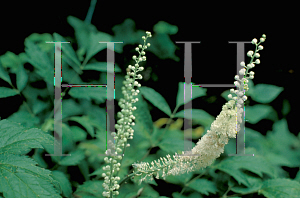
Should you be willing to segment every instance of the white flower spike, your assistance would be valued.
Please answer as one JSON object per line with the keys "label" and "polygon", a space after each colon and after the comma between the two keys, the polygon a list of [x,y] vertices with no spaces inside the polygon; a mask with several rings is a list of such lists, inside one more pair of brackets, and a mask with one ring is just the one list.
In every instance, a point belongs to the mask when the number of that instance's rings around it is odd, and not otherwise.
{"label": "white flower spike", "polygon": [[[255,49],[255,53],[251,50],[247,54],[251,59],[250,63],[240,71],[245,77],[241,80],[236,77],[234,83],[238,90],[230,89],[230,94],[228,95],[229,101],[223,105],[222,110],[215,120],[211,125],[210,130],[199,140],[194,148],[187,153],[196,154],[195,156],[189,155],[183,155],[179,156],[176,152],[172,159],[169,155],[161,159],[162,165],[159,160],[151,162],[151,166],[145,162],[137,163],[133,164],[135,174],[141,176],[140,182],[144,181],[149,176],[151,181],[154,174],[158,180],[159,176],[159,172],[163,171],[162,177],[164,180],[167,175],[177,175],[193,171],[198,169],[202,169],[212,164],[216,158],[218,158],[224,151],[224,147],[228,142],[229,138],[236,138],[237,132],[240,132],[240,123],[242,123],[242,115],[243,111],[242,104],[247,100],[247,96],[244,95],[244,91],[248,91],[248,79],[254,79],[254,72],[248,72],[248,70],[254,67],[253,59],[258,56],[256,52],[264,48],[259,46],[259,49]],[[257,46],[266,39],[266,35],[262,35],[260,39],[260,43],[257,43],[257,39],[253,39],[252,42]],[[241,66],[245,66],[245,61],[241,62]],[[254,62],[259,65],[259,58]],[[237,95],[236,97],[232,97],[233,93]],[[240,83],[244,85],[240,87]],[[254,53],[255,57],[252,57]],[[245,76],[249,74],[250,76]]]}

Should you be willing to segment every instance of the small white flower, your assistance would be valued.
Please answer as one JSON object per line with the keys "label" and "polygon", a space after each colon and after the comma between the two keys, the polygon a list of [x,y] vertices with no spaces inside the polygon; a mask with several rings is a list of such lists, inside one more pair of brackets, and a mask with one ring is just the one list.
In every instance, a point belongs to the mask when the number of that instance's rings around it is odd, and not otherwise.
{"label": "small white flower", "polygon": [[239,76],[237,75],[235,75],[234,79],[237,80],[239,80]]}
{"label": "small white flower", "polygon": [[239,98],[240,97],[244,95],[245,94],[241,91],[239,92],[238,93]]}
{"label": "small white flower", "polygon": [[257,44],[257,39],[255,37],[252,41],[252,44]]}
{"label": "small white flower", "polygon": [[241,66],[245,66],[245,62],[243,60],[240,64]]}
{"label": "small white flower", "polygon": [[264,42],[266,40],[264,38],[260,38],[260,42]]}
{"label": "small white flower", "polygon": [[238,102],[239,104],[243,104],[245,102],[241,99],[239,99]]}
{"label": "small white flower", "polygon": [[260,44],[258,48],[260,49],[258,50],[263,50],[263,46],[261,45]]}
{"label": "small white flower", "polygon": [[259,52],[258,54],[257,52],[255,55],[256,58],[259,58],[260,56]]}
{"label": "small white flower", "polygon": [[246,69],[244,68],[240,70],[239,73],[241,75],[245,75]]}
{"label": "small white flower", "polygon": [[260,60],[258,59],[256,59],[255,63],[258,64],[260,64]]}
{"label": "small white flower", "polygon": [[240,86],[240,83],[237,81],[235,81],[234,84],[237,88],[238,87]]}
{"label": "small white flower", "polygon": [[232,99],[232,94],[229,94],[228,97],[230,99]]}
{"label": "small white flower", "polygon": [[247,55],[248,57],[252,57],[252,56],[254,52],[251,50],[249,51],[248,51]]}

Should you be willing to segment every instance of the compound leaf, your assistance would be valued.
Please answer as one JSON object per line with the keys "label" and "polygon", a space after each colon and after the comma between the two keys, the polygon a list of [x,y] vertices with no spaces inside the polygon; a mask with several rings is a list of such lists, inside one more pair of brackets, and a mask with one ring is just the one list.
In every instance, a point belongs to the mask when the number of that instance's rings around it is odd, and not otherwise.
{"label": "compound leaf", "polygon": [[25,198],[29,197],[36,198],[47,197],[56,198],[61,197],[55,188],[60,188],[58,182],[53,179],[51,175],[51,171],[37,166],[37,163],[32,159],[27,156],[21,155],[28,153],[33,148],[43,148],[42,144],[51,144],[51,138],[53,145],[54,138],[37,128],[26,128],[18,124],[5,119],[0,121],[0,134],[1,138],[0,145],[0,192],[2,192],[5,197],[14,197]]}
{"label": "compound leaf", "polygon": [[140,90],[144,97],[148,100],[155,106],[165,113],[169,116],[171,116],[171,110],[168,104],[164,98],[157,92],[153,89],[148,87],[141,87]]}

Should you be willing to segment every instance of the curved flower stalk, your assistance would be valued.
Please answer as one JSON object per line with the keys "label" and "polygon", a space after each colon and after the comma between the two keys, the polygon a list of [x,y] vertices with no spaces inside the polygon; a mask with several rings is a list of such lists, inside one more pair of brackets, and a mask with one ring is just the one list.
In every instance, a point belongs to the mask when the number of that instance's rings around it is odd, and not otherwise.
{"label": "curved flower stalk", "polygon": [[[254,71],[248,72],[249,69],[253,68],[256,64],[260,64],[260,60],[257,59],[253,62],[254,57],[259,58],[260,54],[256,52],[263,49],[263,46],[259,44],[265,41],[267,35],[263,34],[258,44],[256,38],[252,39],[252,44],[256,44],[255,54],[252,50],[247,53],[247,56],[251,57],[250,63],[246,66],[244,60],[240,65],[244,68],[239,71],[240,75],[245,75],[241,80],[237,74],[233,79],[237,80],[233,83],[240,89],[236,90],[232,89],[229,91],[237,96],[232,98],[232,94],[228,94],[229,101],[223,105],[222,110],[215,120],[211,125],[211,127],[203,137],[199,140],[194,148],[186,153],[182,152],[189,155],[178,155],[176,152],[173,156],[173,159],[168,155],[153,162],[151,164],[143,162],[133,164],[135,170],[134,172],[136,176],[142,176],[140,183],[148,177],[152,180],[154,174],[158,180],[159,178],[159,173],[162,169],[162,174],[161,176],[164,180],[167,175],[177,175],[193,171],[199,169],[205,168],[213,163],[215,159],[219,157],[224,151],[224,147],[228,142],[228,138],[236,138],[237,131],[240,131],[240,125],[242,122],[242,114],[243,112],[242,105],[247,98],[244,93],[249,90],[248,85],[248,79],[254,79]],[[247,73],[250,76],[246,77]]]}
{"label": "curved flower stalk", "polygon": [[[137,108],[132,104],[138,101],[138,98],[134,98],[134,96],[138,96],[139,90],[135,90],[134,87],[141,87],[141,84],[135,79],[142,79],[141,74],[137,74],[138,71],[143,71],[144,68],[139,66],[139,62],[146,61],[146,58],[144,50],[150,47],[150,43],[145,44],[148,37],[152,37],[151,32],[146,31],[146,37],[144,36],[141,38],[144,40],[144,44],[139,46],[134,49],[139,52],[139,56],[137,58],[135,55],[131,58],[136,61],[135,66],[129,65],[127,69],[127,74],[125,77],[126,80],[122,82],[125,86],[122,87],[122,92],[124,96],[118,103],[122,110],[116,114],[120,118],[115,126],[119,133],[111,132],[112,137],[113,135],[116,142],[115,146],[111,141],[108,142],[115,150],[114,156],[109,158],[105,156],[104,160],[108,165],[102,168],[107,173],[103,173],[104,181],[103,186],[105,190],[102,194],[105,197],[112,197],[119,194],[118,190],[120,186],[117,181],[120,180],[120,177],[114,176],[116,172],[119,172],[121,164],[118,160],[122,160],[122,156],[117,154],[125,153],[125,148],[130,146],[130,144],[127,144],[127,139],[133,139],[133,135],[134,131],[131,126],[135,125],[134,121],[135,117],[132,112]],[[109,148],[106,153],[110,156],[111,152]],[[134,72],[129,72],[132,70]]]}

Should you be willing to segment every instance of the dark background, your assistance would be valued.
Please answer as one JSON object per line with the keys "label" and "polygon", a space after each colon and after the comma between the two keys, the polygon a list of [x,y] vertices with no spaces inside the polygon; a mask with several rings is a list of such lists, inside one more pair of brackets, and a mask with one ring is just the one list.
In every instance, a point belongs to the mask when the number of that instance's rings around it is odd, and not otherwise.
{"label": "dark background", "polygon": [[[255,73],[254,84],[264,83],[284,87],[284,91],[271,104],[279,114],[279,119],[282,119],[281,111],[283,99],[288,99],[291,105],[291,111],[287,117],[289,128],[292,133],[298,134],[299,130],[296,120],[299,107],[297,103],[297,86],[296,79],[299,74],[297,58],[299,57],[299,43],[297,25],[296,21],[297,17],[292,5],[286,6],[280,4],[280,9],[274,4],[265,6],[261,4],[256,5],[248,3],[247,5],[223,5],[189,4],[185,5],[172,3],[164,5],[151,2],[132,3],[124,2],[118,3],[103,1],[98,1],[93,15],[92,22],[98,30],[113,35],[112,27],[121,23],[128,18],[135,20],[136,28],[154,33],[152,28],[159,20],[178,26],[179,32],[175,35],[171,35],[172,41],[201,41],[201,44],[193,44],[193,76],[192,81],[198,84],[204,84],[233,83],[235,74],[236,56],[236,46],[227,41],[250,41],[254,38],[259,39],[263,33],[267,35],[266,43],[262,43],[264,50],[260,51],[261,64],[252,69]],[[84,21],[91,1],[41,1],[37,2],[29,1],[2,3],[0,15],[1,19],[1,41],[0,56],[8,50],[17,54],[24,52],[24,39],[33,33],[52,33],[56,32],[63,36],[69,36],[74,37],[74,30],[67,22],[66,17],[72,15]],[[163,95],[173,111],[175,105],[178,86],[178,81],[184,81],[183,73],[184,69],[183,59],[184,55],[183,44],[176,44],[180,48],[175,52],[181,61],[165,60],[158,61],[147,56],[147,66],[152,66],[152,72],[158,76],[158,81],[154,83],[148,82],[143,85],[151,87]],[[208,88],[207,104],[201,104],[200,100],[193,101],[193,108],[202,108],[216,117],[225,101],[219,94],[228,88]],[[268,121],[252,127],[265,131],[271,130],[272,122],[268,125]],[[166,116],[159,110],[152,111],[153,121]],[[247,43],[245,52],[254,49],[254,45]],[[245,57],[245,62],[249,63],[249,58]],[[256,103],[250,100],[250,106]]]}

